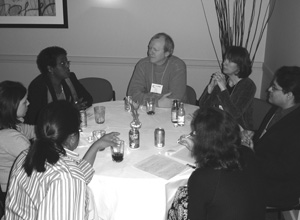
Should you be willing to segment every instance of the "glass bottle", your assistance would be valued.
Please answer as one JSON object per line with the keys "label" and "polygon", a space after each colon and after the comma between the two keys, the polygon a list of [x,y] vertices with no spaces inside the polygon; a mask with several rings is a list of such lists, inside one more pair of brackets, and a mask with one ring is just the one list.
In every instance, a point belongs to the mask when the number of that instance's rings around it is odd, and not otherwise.
{"label": "glass bottle", "polygon": [[183,102],[180,102],[179,107],[177,114],[177,120],[178,120],[177,122],[179,126],[184,126],[185,122],[185,111]]}
{"label": "glass bottle", "polygon": [[172,123],[177,124],[178,117],[177,113],[178,115],[178,100],[173,100],[173,104],[171,110],[171,119]]}

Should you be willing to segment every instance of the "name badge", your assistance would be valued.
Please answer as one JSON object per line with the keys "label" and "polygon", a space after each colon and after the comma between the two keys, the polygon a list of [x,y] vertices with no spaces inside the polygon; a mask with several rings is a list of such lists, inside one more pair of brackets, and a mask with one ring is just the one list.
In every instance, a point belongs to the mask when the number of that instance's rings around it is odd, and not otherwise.
{"label": "name badge", "polygon": [[162,93],[163,85],[153,83],[151,84],[151,88],[150,92],[160,94]]}

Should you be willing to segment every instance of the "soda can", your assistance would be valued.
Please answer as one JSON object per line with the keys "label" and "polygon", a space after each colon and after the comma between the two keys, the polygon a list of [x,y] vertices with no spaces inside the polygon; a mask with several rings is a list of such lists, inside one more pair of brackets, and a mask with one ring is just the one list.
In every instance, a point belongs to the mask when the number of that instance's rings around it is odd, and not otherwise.
{"label": "soda can", "polygon": [[80,112],[81,122],[80,127],[83,128],[87,127],[87,115],[85,110],[80,110]]}
{"label": "soda can", "polygon": [[154,132],[154,142],[156,147],[161,148],[165,146],[165,130],[162,128],[156,128]]}
{"label": "soda can", "polygon": [[139,130],[135,128],[132,128],[129,132],[129,147],[132,149],[138,149],[140,146],[140,137]]}

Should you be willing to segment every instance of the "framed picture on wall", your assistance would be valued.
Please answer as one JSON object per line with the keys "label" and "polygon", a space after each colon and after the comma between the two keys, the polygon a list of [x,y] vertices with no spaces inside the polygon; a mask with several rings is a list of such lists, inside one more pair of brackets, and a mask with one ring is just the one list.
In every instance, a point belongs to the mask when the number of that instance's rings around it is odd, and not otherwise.
{"label": "framed picture on wall", "polygon": [[7,28],[68,28],[67,5],[67,0],[11,0],[0,0],[0,27]]}

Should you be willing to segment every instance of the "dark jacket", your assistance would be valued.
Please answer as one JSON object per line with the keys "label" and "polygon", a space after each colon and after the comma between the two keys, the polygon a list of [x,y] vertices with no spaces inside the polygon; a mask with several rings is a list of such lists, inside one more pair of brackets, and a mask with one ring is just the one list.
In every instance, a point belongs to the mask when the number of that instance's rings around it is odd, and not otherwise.
{"label": "dark jacket", "polygon": [[[53,86],[49,79],[46,75],[40,74],[30,83],[28,90],[28,99],[29,103],[28,110],[25,117],[25,123],[35,125],[37,121],[38,115],[41,109],[48,104],[47,93],[48,95],[48,87],[53,100],[57,100]],[[72,71],[70,74],[70,79],[77,93],[78,99],[83,98],[83,101],[87,101],[87,106],[91,106],[93,101],[92,97],[87,91],[80,83]],[[71,93],[70,89],[65,81],[62,82],[63,89],[67,100],[74,101]]]}
{"label": "dark jacket", "polygon": [[289,113],[268,129],[266,133],[260,138],[259,138],[267,124],[276,110],[276,107],[272,107],[267,114],[254,138],[254,149],[257,156],[260,159],[262,170],[267,181],[267,206],[279,206],[284,207],[299,203],[300,191],[300,107],[297,108]]}

